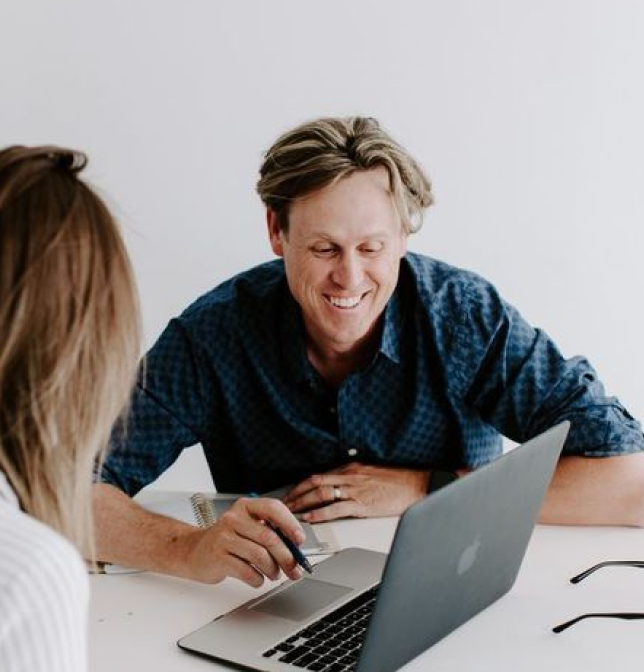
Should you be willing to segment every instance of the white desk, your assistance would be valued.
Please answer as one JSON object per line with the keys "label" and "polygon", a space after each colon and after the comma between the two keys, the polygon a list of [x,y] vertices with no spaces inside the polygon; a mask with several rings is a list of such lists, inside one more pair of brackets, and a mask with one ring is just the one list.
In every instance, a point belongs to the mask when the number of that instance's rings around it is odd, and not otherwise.
{"label": "white desk", "polygon": [[[644,621],[631,622],[611,619],[589,619],[556,636],[549,628],[576,615],[594,611],[644,611],[644,570],[635,568],[604,568],[575,587],[567,579],[599,561],[611,559],[644,559],[644,530],[621,528],[569,528],[537,526],[516,584],[509,594],[406,666],[404,671],[459,672],[551,671],[573,672],[642,671],[644,652]],[[214,587],[148,573],[124,575],[93,575],[89,631],[89,672],[207,672],[217,669],[231,669],[178,650],[175,640],[258,593],[231,579]],[[340,545],[387,550],[396,524],[395,519],[350,520],[332,523]]]}

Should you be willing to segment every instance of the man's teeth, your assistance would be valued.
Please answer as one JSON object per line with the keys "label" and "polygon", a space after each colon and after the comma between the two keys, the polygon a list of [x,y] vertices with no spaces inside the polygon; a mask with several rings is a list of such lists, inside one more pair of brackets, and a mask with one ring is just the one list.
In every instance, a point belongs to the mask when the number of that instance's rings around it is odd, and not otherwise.
{"label": "man's teeth", "polygon": [[346,308],[352,308],[356,306],[360,303],[361,297],[360,296],[356,297],[351,297],[343,298],[333,297],[329,297],[331,304],[337,307]]}

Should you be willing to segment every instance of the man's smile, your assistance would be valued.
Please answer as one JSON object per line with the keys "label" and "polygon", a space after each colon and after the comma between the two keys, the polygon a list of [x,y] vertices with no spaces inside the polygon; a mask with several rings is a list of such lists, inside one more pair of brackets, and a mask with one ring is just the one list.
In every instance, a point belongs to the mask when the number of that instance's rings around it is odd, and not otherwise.
{"label": "man's smile", "polygon": [[366,292],[355,296],[342,297],[325,294],[323,295],[327,302],[331,304],[334,307],[342,309],[353,309],[359,306],[363,300],[370,292]]}

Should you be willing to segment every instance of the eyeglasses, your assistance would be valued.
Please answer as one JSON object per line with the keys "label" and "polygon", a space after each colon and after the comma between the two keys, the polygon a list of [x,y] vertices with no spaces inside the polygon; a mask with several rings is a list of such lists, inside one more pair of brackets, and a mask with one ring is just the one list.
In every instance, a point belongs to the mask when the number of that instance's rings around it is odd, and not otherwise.
{"label": "eyeglasses", "polygon": [[[552,628],[553,632],[559,633],[581,621],[590,618],[614,618],[626,620],[637,620],[644,619],[644,613],[640,612],[616,612],[600,613],[589,613],[581,615],[558,625]],[[580,582],[596,571],[602,568],[612,566],[626,566],[640,568],[644,568],[644,561],[630,561],[607,561],[599,563],[591,567],[570,579],[571,583],[576,584]]]}

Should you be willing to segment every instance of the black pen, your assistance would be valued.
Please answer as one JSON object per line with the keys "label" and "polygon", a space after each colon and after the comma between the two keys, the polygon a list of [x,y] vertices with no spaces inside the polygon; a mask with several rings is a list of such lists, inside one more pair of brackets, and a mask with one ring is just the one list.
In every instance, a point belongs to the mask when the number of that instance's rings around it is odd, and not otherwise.
{"label": "black pen", "polygon": [[[278,528],[265,521],[268,526],[274,531],[290,551],[297,564],[303,568],[308,574],[313,574],[313,568],[311,564],[303,554],[299,547]],[[251,493],[250,497],[256,498],[260,496],[256,493]]]}
{"label": "black pen", "polygon": [[300,565],[304,570],[310,574],[313,574],[313,567],[297,545],[290,539],[278,528],[268,523],[267,523],[272,530],[274,531],[287,547],[293,556],[298,565]]}

